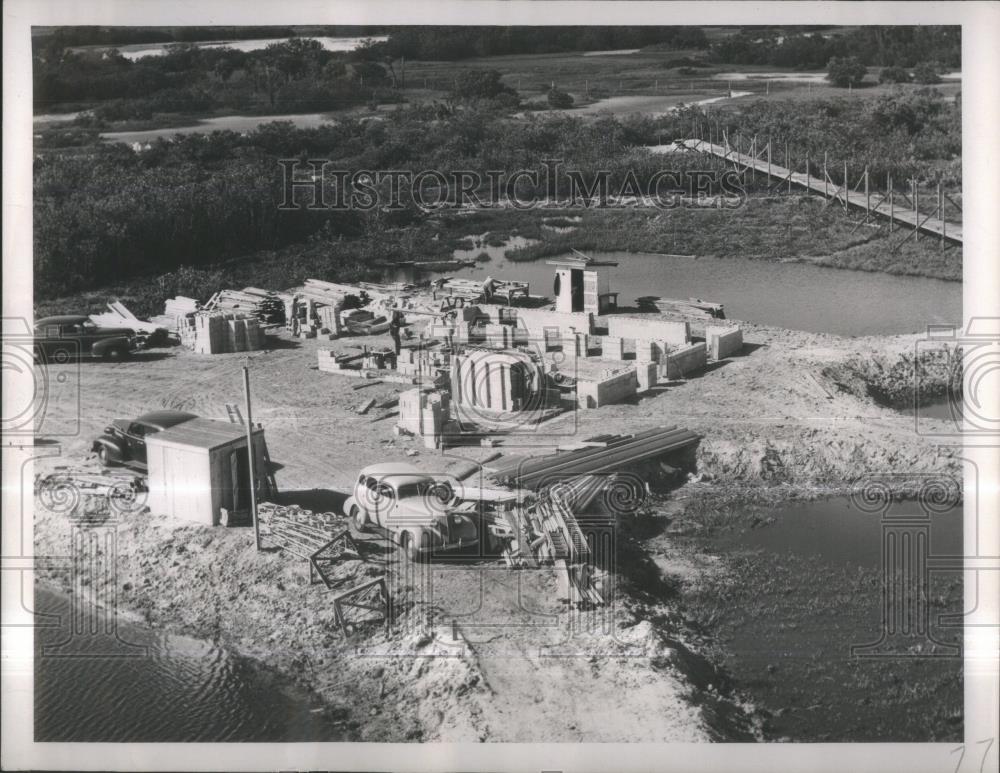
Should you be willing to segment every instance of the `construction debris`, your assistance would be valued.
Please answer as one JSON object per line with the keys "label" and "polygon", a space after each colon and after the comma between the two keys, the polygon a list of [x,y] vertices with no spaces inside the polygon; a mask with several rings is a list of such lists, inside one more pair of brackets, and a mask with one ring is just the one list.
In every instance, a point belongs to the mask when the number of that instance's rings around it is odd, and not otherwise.
{"label": "construction debris", "polygon": [[201,308],[200,304],[196,299],[183,296],[178,296],[174,298],[166,300],[164,314],[150,318],[150,322],[164,327],[172,332],[180,333],[182,322]]}
{"label": "construction debris", "polygon": [[377,578],[338,595],[333,600],[336,621],[345,635],[351,635],[358,625],[374,622],[389,623],[391,618],[389,592],[384,578]]}
{"label": "construction debris", "polygon": [[167,332],[176,332],[176,325],[167,326],[149,321],[139,320],[121,301],[114,301],[107,304],[108,312],[100,314],[90,315],[90,320],[95,324],[106,327],[129,327],[136,333],[140,343],[144,347],[154,345],[165,339]]}

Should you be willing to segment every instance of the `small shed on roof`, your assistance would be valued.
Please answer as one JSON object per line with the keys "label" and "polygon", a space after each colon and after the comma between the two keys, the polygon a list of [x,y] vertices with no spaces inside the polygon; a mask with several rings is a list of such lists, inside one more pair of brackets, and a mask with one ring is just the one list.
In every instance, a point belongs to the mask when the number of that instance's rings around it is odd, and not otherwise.
{"label": "small shed on roof", "polygon": [[[245,425],[200,418],[196,418],[146,437],[149,498],[150,509],[154,513],[210,525],[218,525],[223,519],[223,509],[233,521],[249,520],[250,500],[250,474]],[[263,494],[268,477],[266,448],[263,429],[258,427],[253,430],[255,469],[259,496]]]}

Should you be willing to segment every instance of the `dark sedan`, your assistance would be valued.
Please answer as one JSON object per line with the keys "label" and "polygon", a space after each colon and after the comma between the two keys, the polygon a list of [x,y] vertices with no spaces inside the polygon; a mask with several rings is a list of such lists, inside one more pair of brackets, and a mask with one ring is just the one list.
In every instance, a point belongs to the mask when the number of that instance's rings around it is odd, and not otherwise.
{"label": "dark sedan", "polygon": [[145,468],[147,459],[145,440],[147,436],[186,422],[197,417],[193,414],[181,411],[169,410],[161,410],[145,414],[133,420],[115,419],[93,443],[92,448],[102,465],[109,466],[120,464]]}
{"label": "dark sedan", "polygon": [[99,357],[108,360],[123,360],[139,348],[135,332],[129,328],[104,328],[93,323],[86,315],[64,315],[44,318],[36,322],[34,329],[34,342],[35,354],[38,359],[60,362],[85,356]]}

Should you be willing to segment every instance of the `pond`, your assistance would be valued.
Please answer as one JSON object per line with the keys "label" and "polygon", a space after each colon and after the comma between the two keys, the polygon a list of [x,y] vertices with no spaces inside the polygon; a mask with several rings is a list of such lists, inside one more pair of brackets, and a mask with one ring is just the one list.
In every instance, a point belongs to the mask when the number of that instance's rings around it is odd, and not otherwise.
{"label": "pond", "polygon": [[[733,511],[722,526],[700,536],[680,540],[719,557],[724,572],[688,590],[686,602],[695,619],[710,628],[723,650],[724,666],[740,690],[765,713],[765,738],[801,741],[936,741],[961,739],[963,723],[962,639],[963,573],[940,566],[926,573],[924,586],[901,578],[914,575],[884,568],[883,554],[894,545],[909,559],[910,572],[924,558],[962,555],[962,506],[928,517],[929,537],[923,549],[918,542],[903,542],[902,533],[916,534],[914,527],[891,526],[877,513],[860,511],[846,496],[831,499]],[[916,502],[893,503],[891,517],[923,515]]]}
{"label": "pond", "polygon": [[44,656],[40,647],[62,644],[70,637],[70,598],[41,589],[35,589],[35,613],[58,615],[58,626],[36,628],[35,653],[34,733],[36,741],[133,742],[183,742],[340,740],[337,729],[329,724],[307,694],[288,687],[279,676],[212,643],[175,635],[169,635],[134,624],[118,624],[119,637],[129,643],[147,646],[147,654],[136,657],[109,657],[106,637],[76,635],[73,644],[83,654],[67,657]]}
{"label": "pond", "polygon": [[[759,261],[737,258],[695,258],[619,252],[594,253],[594,259],[619,261],[618,267],[611,269],[611,290],[620,292],[619,305],[632,305],[638,297],[652,295],[680,299],[694,297],[724,304],[728,318],[796,330],[851,336],[916,333],[925,331],[929,324],[960,324],[962,317],[962,284],[957,282],[832,268],[800,263]],[[554,269],[544,261],[514,262],[498,258],[494,252],[492,261],[445,274],[402,272],[391,281],[410,281],[447,275],[483,279],[488,273],[495,278],[528,281],[533,294],[551,296]]]}

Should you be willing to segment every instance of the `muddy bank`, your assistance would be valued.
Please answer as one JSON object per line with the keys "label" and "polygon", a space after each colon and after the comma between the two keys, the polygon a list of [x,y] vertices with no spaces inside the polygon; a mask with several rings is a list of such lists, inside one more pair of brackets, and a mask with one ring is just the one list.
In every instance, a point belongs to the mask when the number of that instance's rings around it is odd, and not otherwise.
{"label": "muddy bank", "polygon": [[[208,640],[267,666],[315,696],[326,728],[344,740],[411,741],[677,740],[752,739],[759,737],[758,722],[699,650],[679,617],[629,602],[609,611],[616,636],[579,634],[565,609],[555,600],[553,572],[516,573],[494,566],[434,567],[434,598],[422,591],[422,579],[378,560],[346,560],[335,570],[347,588],[372,576],[387,575],[399,620],[395,626],[361,625],[349,639],[335,626],[331,592],[310,583],[305,562],[282,553],[256,553],[249,530],[200,527],[139,512],[124,513],[113,521],[117,542],[115,583],[119,606],[129,617],[145,625]],[[63,554],[69,543],[73,512],[52,512],[36,500],[35,543],[38,554]],[[473,607],[479,584],[490,585],[489,619],[445,617],[449,596]],[[71,591],[72,577],[49,568],[41,582],[64,593]],[[535,620],[524,621],[523,599],[529,598]]]}

